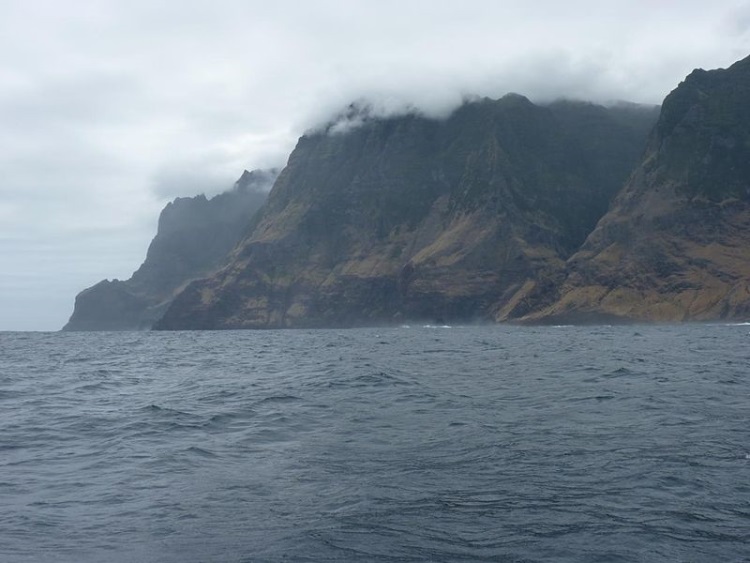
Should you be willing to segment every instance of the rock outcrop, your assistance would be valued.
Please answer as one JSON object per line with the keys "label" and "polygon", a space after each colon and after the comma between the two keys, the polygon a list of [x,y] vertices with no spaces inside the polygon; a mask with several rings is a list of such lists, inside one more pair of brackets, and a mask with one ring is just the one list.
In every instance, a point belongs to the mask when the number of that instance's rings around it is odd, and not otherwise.
{"label": "rock outcrop", "polygon": [[157,234],[150,245],[145,261],[129,280],[105,280],[81,292],[76,298],[74,312],[63,330],[75,331],[98,330],[132,330],[149,329],[168,307],[174,297],[189,281],[209,274],[223,264],[231,250],[246,234],[252,218],[265,202],[268,191],[276,176],[276,171],[256,171],[244,173],[231,190],[209,199],[202,195],[190,198],[179,198],[168,204],[160,215]]}
{"label": "rock outcrop", "polygon": [[540,310],[528,315],[525,320],[557,323],[631,321],[702,321],[750,319],[750,57],[722,70],[695,70],[666,99],[643,160],[606,214],[567,265],[567,278],[556,292],[535,295]]}
{"label": "rock outcrop", "polygon": [[608,108],[565,101],[541,107],[516,94],[497,100],[486,99],[465,104],[444,121],[412,115],[372,120],[361,108],[351,107],[346,118],[359,126],[348,128],[346,120],[301,138],[276,183],[254,229],[232,253],[227,266],[207,278],[193,281],[175,298],[155,329],[211,329],[346,326],[416,320],[460,322],[507,319],[528,313],[534,296],[559,282],[567,260],[589,234],[641,156],[647,135],[658,115],[657,108],[623,105]]}

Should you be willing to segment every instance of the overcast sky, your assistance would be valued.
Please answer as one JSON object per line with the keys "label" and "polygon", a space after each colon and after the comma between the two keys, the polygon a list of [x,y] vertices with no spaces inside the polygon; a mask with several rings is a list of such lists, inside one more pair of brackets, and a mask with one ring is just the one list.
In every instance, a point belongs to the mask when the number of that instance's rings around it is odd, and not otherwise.
{"label": "overcast sky", "polygon": [[536,1],[466,0],[211,0],[75,0],[0,0],[0,330],[57,330],[69,319],[77,292],[105,278],[127,279],[143,260],[161,209],[173,197],[216,193],[231,186],[244,169],[282,165],[300,135],[355,99],[368,98],[386,113],[414,105],[429,115],[443,115],[469,93],[498,97],[512,90],[540,101],[560,96],[607,101],[620,99],[657,104],[694,68],[722,68],[750,54],[750,3],[725,0]]}

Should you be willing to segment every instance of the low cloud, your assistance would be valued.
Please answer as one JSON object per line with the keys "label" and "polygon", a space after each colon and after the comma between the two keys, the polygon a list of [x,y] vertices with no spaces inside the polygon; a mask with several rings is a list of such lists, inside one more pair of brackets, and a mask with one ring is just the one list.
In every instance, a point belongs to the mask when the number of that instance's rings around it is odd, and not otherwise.
{"label": "low cloud", "polygon": [[721,26],[722,30],[736,37],[747,37],[750,33],[750,1],[737,6],[729,11],[724,18]]}

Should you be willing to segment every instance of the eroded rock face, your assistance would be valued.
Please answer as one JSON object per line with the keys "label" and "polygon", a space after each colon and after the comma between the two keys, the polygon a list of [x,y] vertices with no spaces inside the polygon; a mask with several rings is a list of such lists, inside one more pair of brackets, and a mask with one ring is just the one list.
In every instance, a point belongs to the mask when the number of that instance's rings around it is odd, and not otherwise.
{"label": "eroded rock face", "polygon": [[145,261],[128,281],[105,280],[83,291],[77,296],[73,314],[63,330],[134,330],[149,329],[164,312],[176,294],[190,281],[208,274],[224,263],[229,252],[246,233],[252,218],[264,203],[269,189],[277,174],[273,171],[246,171],[231,190],[208,199],[204,196],[177,199],[167,205],[160,215],[157,235],[150,245]]}
{"label": "eroded rock face", "polygon": [[188,284],[155,327],[162,329],[208,329],[343,326],[423,320],[466,321],[502,319],[527,313],[531,295],[560,278],[565,262],[592,229],[638,159],[657,114],[655,109],[626,106],[606,108],[589,104],[561,102],[543,108],[520,96],[513,95],[497,100],[484,100],[464,105],[445,121],[412,116],[367,120],[359,127],[338,134],[338,126],[301,138],[274,187],[254,230],[234,251],[228,265],[213,276]]}
{"label": "eroded rock face", "polygon": [[621,321],[704,321],[725,319],[742,320],[750,319],[750,57],[726,69],[710,71],[696,70],[667,97],[642,163],[587,240],[567,264],[567,277],[558,292],[536,297],[541,303],[545,298],[551,303],[526,319],[546,322]]}

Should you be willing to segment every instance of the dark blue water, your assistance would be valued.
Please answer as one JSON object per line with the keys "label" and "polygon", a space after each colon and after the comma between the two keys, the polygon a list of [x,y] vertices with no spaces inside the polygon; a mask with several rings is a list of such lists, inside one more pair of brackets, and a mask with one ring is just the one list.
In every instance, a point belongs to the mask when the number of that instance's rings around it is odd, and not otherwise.
{"label": "dark blue water", "polygon": [[0,333],[0,561],[98,562],[389,561],[527,561],[611,562],[630,561],[750,561],[750,326],[691,326],[670,327],[526,328],[512,327],[398,328],[373,330],[173,333]]}

